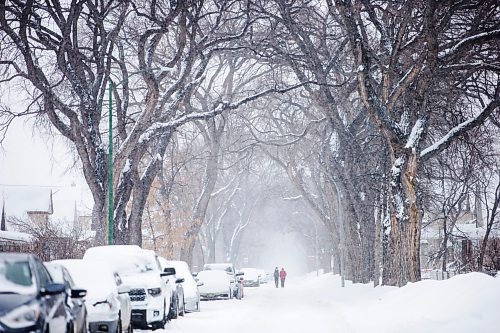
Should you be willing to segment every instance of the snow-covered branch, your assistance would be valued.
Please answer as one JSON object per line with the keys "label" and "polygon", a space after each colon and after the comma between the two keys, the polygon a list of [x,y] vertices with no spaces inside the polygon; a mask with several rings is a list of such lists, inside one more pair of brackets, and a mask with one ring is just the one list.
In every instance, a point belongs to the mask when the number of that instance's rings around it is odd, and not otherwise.
{"label": "snow-covered branch", "polygon": [[438,57],[443,58],[454,55],[458,51],[469,45],[474,43],[474,42],[498,38],[500,37],[500,29],[484,32],[467,37],[461,40],[457,43],[451,47],[441,51],[438,53]]}
{"label": "snow-covered branch", "polygon": [[271,88],[247,97],[243,98],[238,101],[232,103],[226,102],[219,102],[217,106],[210,111],[200,112],[195,112],[183,115],[175,119],[168,122],[157,122],[148,127],[148,129],[139,137],[139,143],[142,143],[151,140],[156,134],[168,129],[174,130],[187,123],[192,121],[204,119],[209,119],[221,114],[224,112],[238,109],[241,106],[247,104],[260,98],[275,93],[282,94],[291,91],[312,82],[304,82],[306,83],[301,83],[282,89]]}
{"label": "snow-covered branch", "polygon": [[435,143],[420,152],[420,157],[422,160],[426,160],[436,155],[445,149],[455,140],[461,135],[471,129],[483,123],[495,110],[499,108],[500,104],[499,100],[495,99],[489,103],[489,105],[485,108],[478,114],[474,117],[463,122],[453,128],[445,135]]}

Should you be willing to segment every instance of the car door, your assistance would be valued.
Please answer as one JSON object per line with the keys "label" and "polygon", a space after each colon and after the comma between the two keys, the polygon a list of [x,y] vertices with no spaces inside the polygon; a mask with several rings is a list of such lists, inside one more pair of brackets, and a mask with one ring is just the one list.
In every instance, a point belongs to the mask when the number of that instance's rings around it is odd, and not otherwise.
{"label": "car door", "polygon": [[[39,295],[41,307],[44,312],[45,321],[51,333],[65,333],[67,328],[68,320],[65,308],[65,293],[54,295],[44,295],[46,296]],[[41,261],[36,258],[34,260],[34,267],[40,291],[44,290],[53,282],[51,277],[47,270]]]}
{"label": "car door", "polygon": [[75,332],[86,332],[86,309],[85,304],[83,298],[79,297],[71,297],[71,290],[77,288],[75,284],[68,271],[63,267],[61,267],[62,272],[65,285],[66,285],[67,295],[66,300],[66,304],[72,316]]}
{"label": "car door", "polygon": [[130,290],[130,287],[124,284],[119,274],[115,272],[114,277],[117,286],[118,296],[119,302],[120,300],[121,313],[122,331],[128,330],[131,324],[132,308],[131,302],[129,294]]}
{"label": "car door", "polygon": [[[175,283],[172,285],[169,280],[169,276],[160,276],[160,278],[162,282],[161,284],[162,294],[164,296],[164,300],[165,308],[164,310],[167,315],[169,314],[173,295],[173,288],[175,288]],[[155,267],[158,273],[163,273],[162,265],[161,264],[158,255],[154,254],[154,261]]]}

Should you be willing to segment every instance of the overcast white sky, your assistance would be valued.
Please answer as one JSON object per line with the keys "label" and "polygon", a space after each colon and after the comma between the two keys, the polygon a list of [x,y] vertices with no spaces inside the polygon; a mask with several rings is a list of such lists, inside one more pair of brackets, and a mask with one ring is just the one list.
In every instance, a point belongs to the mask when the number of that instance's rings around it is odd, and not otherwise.
{"label": "overcast white sky", "polygon": [[78,170],[68,170],[72,162],[69,151],[61,140],[50,140],[33,131],[33,126],[31,122],[27,123],[23,120],[16,120],[8,131],[6,139],[0,149],[0,197],[5,200],[6,211],[8,215],[20,216],[27,210],[37,208],[45,202],[45,198],[52,188],[53,192],[54,210],[53,218],[58,219],[62,218],[73,219],[75,202],[80,210],[87,210],[84,208],[91,208],[91,198],[88,188]]}

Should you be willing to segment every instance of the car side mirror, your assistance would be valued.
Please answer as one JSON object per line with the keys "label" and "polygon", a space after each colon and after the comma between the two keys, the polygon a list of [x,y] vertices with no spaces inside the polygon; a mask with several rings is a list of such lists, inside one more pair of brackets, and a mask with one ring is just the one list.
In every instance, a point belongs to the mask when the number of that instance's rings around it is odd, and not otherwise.
{"label": "car side mirror", "polygon": [[235,276],[240,276],[244,275],[244,272],[239,272],[235,274],[237,275]]}
{"label": "car side mirror", "polygon": [[198,274],[198,272],[193,272],[191,275],[194,277],[196,277]]}
{"label": "car side mirror", "polygon": [[183,278],[177,278],[175,282],[178,283],[182,283],[186,280]]}
{"label": "car side mirror", "polygon": [[42,289],[41,291],[41,295],[44,296],[51,295],[55,295],[66,292],[66,288],[64,284],[57,283],[53,283],[48,285],[47,286],[47,287]]}
{"label": "car side mirror", "polygon": [[86,296],[87,292],[87,290],[83,289],[71,289],[70,297],[73,298],[82,298]]}
{"label": "car side mirror", "polygon": [[198,280],[197,282],[197,286],[199,287],[204,285],[204,283],[203,282]]}
{"label": "car side mirror", "polygon": [[164,269],[162,273],[160,273],[160,276],[165,277],[163,276],[168,276],[175,275],[176,273],[176,272],[175,268],[171,267],[168,267]]}

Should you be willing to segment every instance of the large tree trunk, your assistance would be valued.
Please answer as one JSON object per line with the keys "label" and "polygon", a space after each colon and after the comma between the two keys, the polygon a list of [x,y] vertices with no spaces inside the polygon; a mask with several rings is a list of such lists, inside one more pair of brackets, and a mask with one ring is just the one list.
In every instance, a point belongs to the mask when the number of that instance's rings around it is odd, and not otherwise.
{"label": "large tree trunk", "polygon": [[421,276],[420,267],[420,213],[416,193],[417,157],[415,153],[408,156],[402,155],[394,161],[389,186],[388,204],[390,212],[390,229],[387,246],[388,254],[387,264],[384,270],[383,279],[383,285],[395,285],[400,286],[404,285],[408,282],[414,282],[419,281]]}
{"label": "large tree trunk", "polygon": [[199,232],[204,220],[213,191],[214,191],[218,176],[220,142],[221,136],[225,126],[225,120],[221,120],[218,127],[217,125],[217,121],[213,119],[210,124],[208,130],[199,125],[198,127],[201,129],[206,143],[208,143],[210,148],[208,154],[207,161],[204,178],[203,177],[202,191],[194,208],[192,217],[189,224],[188,229],[185,234],[185,238],[183,246],[181,250],[181,260],[185,261],[189,263],[192,262],[193,254],[194,249]]}
{"label": "large tree trunk", "polygon": [[[478,258],[478,263],[477,268],[480,272],[483,268],[484,257],[486,252],[489,238],[490,234],[495,222],[498,215],[498,210],[500,206],[500,179],[496,186],[495,193],[493,199],[493,204],[492,208],[488,212],[488,217],[485,234],[481,244],[480,250]],[[499,174],[499,170],[497,170],[497,174]]]}
{"label": "large tree trunk", "polygon": [[[113,237],[116,244],[134,244],[142,247],[142,219],[147,200],[152,184],[162,165],[162,161],[169,143],[172,135],[172,131],[167,131],[159,140],[151,154],[150,161],[144,170],[139,170],[139,166],[132,162],[131,170],[121,173],[119,187],[116,193],[117,203],[115,207],[114,233]],[[140,147],[139,144],[134,155],[136,160],[142,160],[146,152],[146,147]],[[131,202],[129,215],[127,210],[129,202]]]}

